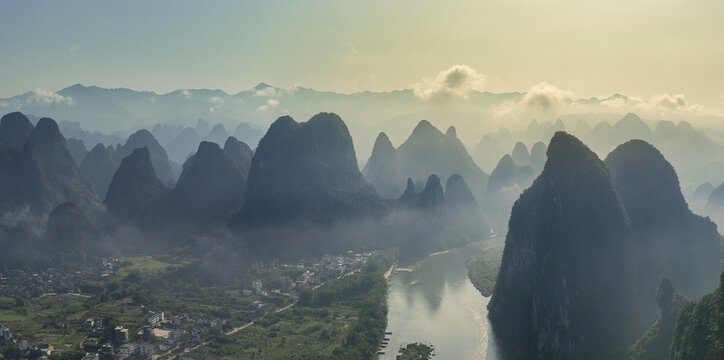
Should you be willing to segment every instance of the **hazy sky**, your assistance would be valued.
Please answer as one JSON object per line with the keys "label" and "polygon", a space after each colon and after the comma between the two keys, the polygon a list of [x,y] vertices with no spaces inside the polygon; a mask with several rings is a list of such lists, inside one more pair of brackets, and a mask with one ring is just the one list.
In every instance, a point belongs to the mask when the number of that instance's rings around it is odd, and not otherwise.
{"label": "hazy sky", "polygon": [[524,90],[544,81],[583,97],[620,93],[647,98],[656,94],[685,94],[689,101],[715,107],[724,102],[724,0],[630,0],[626,1],[542,0],[429,1],[415,0],[328,1],[324,0],[286,1],[18,1],[0,0],[0,98],[37,88],[55,90],[75,83],[166,92],[180,88],[218,88],[234,93],[263,81],[283,88],[294,84],[331,91],[389,90],[407,88],[456,64],[465,64],[485,75],[484,88],[493,92]]}

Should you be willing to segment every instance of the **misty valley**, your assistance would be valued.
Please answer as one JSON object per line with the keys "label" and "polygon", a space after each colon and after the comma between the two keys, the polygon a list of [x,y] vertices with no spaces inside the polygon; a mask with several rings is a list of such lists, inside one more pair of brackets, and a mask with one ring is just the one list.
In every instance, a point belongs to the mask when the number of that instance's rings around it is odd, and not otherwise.
{"label": "misty valley", "polygon": [[724,1],[603,1],[399,0],[177,1],[0,0],[0,360],[724,360],[724,207]]}
{"label": "misty valley", "polygon": [[[154,359],[425,359],[718,359],[723,355],[722,238],[715,223],[724,219],[721,187],[693,182],[704,168],[724,182],[724,172],[715,166],[724,158],[724,147],[711,134],[683,122],[658,121],[653,127],[632,112],[615,121],[533,121],[521,129],[498,128],[481,137],[475,147],[465,145],[452,125],[444,132],[426,120],[418,121],[398,147],[384,131],[375,137],[369,159],[360,161],[345,120],[335,113],[319,113],[300,123],[288,115],[277,118],[264,133],[243,122],[231,136],[222,123],[212,126],[201,117],[188,127],[159,124],[130,132],[124,141],[115,133],[83,130],[80,124],[11,111],[0,122],[0,353],[4,358],[97,359],[149,358]],[[75,111],[84,111],[80,97]]]}

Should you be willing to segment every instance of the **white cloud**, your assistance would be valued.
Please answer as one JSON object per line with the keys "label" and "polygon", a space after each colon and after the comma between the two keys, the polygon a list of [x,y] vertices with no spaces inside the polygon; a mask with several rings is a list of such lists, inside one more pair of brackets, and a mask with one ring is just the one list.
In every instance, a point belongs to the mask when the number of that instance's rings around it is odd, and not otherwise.
{"label": "white cloud", "polygon": [[294,83],[289,88],[285,89],[287,95],[294,95],[300,86],[298,84]]}
{"label": "white cloud", "polygon": [[253,96],[256,97],[271,97],[276,96],[277,93],[275,88],[271,87],[265,87],[264,89],[258,90],[254,90]]}
{"label": "white cloud", "polygon": [[570,99],[574,94],[570,91],[562,89],[546,82],[541,82],[527,90],[522,98],[518,101],[511,101],[503,103],[496,110],[494,115],[498,118],[527,118],[538,117],[546,119],[555,117],[563,111],[566,105],[570,103]]}
{"label": "white cloud", "polygon": [[494,119],[500,122],[500,126],[524,126],[533,118],[545,121],[550,121],[562,115],[590,113],[617,113],[622,114],[633,112],[644,118],[659,118],[664,119],[683,114],[690,114],[695,115],[704,113],[702,106],[689,103],[683,94],[662,94],[654,95],[647,99],[636,97],[629,97],[617,94],[609,97],[605,97],[600,101],[573,101],[573,92],[559,88],[546,82],[542,82],[532,87],[526,91],[520,100],[501,103],[494,111]]}
{"label": "white cloud", "polygon": [[534,86],[527,91],[522,101],[523,105],[530,110],[539,111],[546,113],[557,113],[561,108],[573,94],[571,91],[561,89],[546,82],[542,82]]}
{"label": "white cloud", "polygon": [[657,94],[652,96],[647,100],[635,97],[614,96],[601,102],[602,109],[592,109],[597,111],[617,110],[624,112],[635,112],[644,116],[664,116],[673,114],[688,113],[696,114],[701,113],[704,108],[699,105],[689,103],[684,94]]}
{"label": "white cloud", "polygon": [[682,94],[677,94],[673,95],[667,94],[660,94],[656,95],[653,95],[649,101],[649,104],[661,110],[680,111],[695,111],[699,110],[700,106],[693,104],[689,104],[684,95]]}
{"label": "white cloud", "polygon": [[257,108],[257,111],[262,112],[263,112],[269,109],[277,107],[279,104],[279,100],[273,99],[268,99],[266,103],[266,104],[263,105]]}
{"label": "white cloud", "polygon": [[224,103],[225,102],[223,98],[216,96],[211,96],[208,101],[213,105],[213,106],[209,108],[209,111],[212,112],[221,108],[221,107]]}
{"label": "white cloud", "polygon": [[449,97],[452,96],[462,98],[467,98],[472,90],[479,91],[483,90],[485,82],[485,76],[474,69],[467,65],[455,65],[448,69],[440,72],[434,80],[425,79],[413,85],[413,90],[416,97],[427,100]]}
{"label": "white cloud", "polygon": [[33,91],[27,92],[28,96],[26,99],[26,104],[31,105],[43,105],[62,104],[66,104],[69,106],[73,106],[73,99],[70,97],[65,97],[52,91],[40,89],[35,88]]}

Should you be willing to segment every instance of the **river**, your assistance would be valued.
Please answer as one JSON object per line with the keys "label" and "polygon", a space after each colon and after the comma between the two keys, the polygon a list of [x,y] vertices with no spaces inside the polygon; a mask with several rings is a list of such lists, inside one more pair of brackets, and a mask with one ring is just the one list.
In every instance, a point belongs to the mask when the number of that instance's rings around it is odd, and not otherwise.
{"label": "river", "polygon": [[468,279],[465,264],[465,250],[453,250],[432,255],[407,268],[399,268],[391,277],[388,294],[388,326],[386,331],[391,332],[388,346],[384,349],[385,353],[378,359],[395,359],[401,345],[416,342],[430,343],[435,347],[436,359],[455,360],[464,360],[481,359],[494,360],[498,359],[487,316],[487,305],[489,298],[483,297]]}

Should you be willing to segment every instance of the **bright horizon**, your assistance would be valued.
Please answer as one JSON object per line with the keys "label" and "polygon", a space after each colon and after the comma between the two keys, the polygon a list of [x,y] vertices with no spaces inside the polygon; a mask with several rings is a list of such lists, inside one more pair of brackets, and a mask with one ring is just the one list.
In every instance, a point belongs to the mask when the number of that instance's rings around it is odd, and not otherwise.
{"label": "bright horizon", "polygon": [[442,4],[426,1],[349,3],[317,0],[284,4],[222,1],[210,6],[191,2],[153,3],[131,1],[111,4],[86,1],[56,2],[3,2],[0,6],[0,40],[8,50],[0,59],[0,97],[10,97],[33,89],[58,90],[76,83],[111,88],[119,87],[165,93],[178,89],[197,88],[221,89],[233,94],[263,82],[283,88],[297,85],[319,90],[345,93],[412,89],[457,64],[468,65],[479,77],[474,89],[495,92],[525,92],[543,81],[578,98],[609,96],[617,93],[644,99],[663,94],[684,96],[687,102],[719,111],[724,100],[724,72],[720,71],[724,53],[724,3],[717,1],[644,1],[596,4],[562,0],[534,3],[519,1],[455,1]]}

